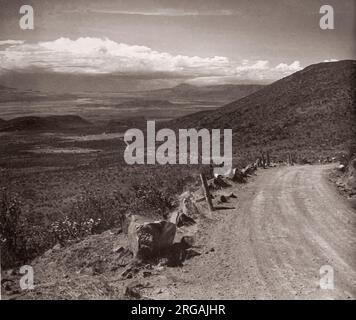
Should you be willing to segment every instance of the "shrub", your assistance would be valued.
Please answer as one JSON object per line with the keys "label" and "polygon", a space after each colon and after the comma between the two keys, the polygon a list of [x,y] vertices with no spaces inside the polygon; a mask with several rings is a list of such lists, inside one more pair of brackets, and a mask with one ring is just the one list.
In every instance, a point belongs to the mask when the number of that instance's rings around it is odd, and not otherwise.
{"label": "shrub", "polygon": [[169,193],[166,193],[162,191],[156,186],[151,183],[143,184],[142,183],[133,186],[132,188],[134,192],[134,200],[130,210],[133,210],[138,213],[147,213],[160,216],[166,218],[168,214],[176,205],[176,200],[174,196]]}
{"label": "shrub", "polygon": [[118,198],[99,195],[91,191],[85,191],[73,204],[69,213],[62,219],[52,223],[50,228],[57,242],[64,244],[70,240],[79,240],[89,235],[100,233],[111,228],[122,227],[125,216],[126,206],[121,203]]}
{"label": "shrub", "polygon": [[6,265],[17,259],[16,258],[19,240],[20,214],[21,216],[20,202],[16,196],[11,196],[5,188],[1,190],[0,199],[0,230],[1,252],[1,263]]}
{"label": "shrub", "polygon": [[24,263],[42,253],[42,250],[51,243],[50,234],[44,226],[34,226],[29,224],[27,218],[22,212],[21,203],[17,195],[11,195],[5,188],[0,191],[0,230],[1,252],[1,266],[5,268]]}

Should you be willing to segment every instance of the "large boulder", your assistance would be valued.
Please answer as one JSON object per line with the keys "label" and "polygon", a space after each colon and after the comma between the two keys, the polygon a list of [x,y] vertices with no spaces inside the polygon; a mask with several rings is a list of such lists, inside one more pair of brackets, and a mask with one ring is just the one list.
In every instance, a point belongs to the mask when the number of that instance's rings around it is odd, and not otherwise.
{"label": "large boulder", "polygon": [[128,233],[131,249],[135,258],[142,260],[149,260],[161,256],[173,243],[176,232],[176,226],[175,224],[164,220],[151,222],[141,222],[136,216],[132,216],[130,224],[128,228]]}

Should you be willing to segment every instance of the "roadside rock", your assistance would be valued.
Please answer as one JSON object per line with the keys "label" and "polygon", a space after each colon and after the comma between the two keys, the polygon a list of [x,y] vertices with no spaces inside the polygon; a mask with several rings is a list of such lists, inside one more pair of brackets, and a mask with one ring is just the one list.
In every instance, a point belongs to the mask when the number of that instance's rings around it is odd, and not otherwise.
{"label": "roadside rock", "polygon": [[246,182],[245,177],[242,173],[238,168],[234,168],[228,178],[234,182],[240,183],[244,183]]}
{"label": "roadside rock", "polygon": [[134,257],[140,260],[149,260],[153,258],[158,257],[168,248],[172,246],[173,242],[176,232],[176,226],[174,223],[162,220],[163,221],[147,222],[139,222],[136,216],[132,216],[132,219],[128,229],[128,235],[131,249],[133,253]]}
{"label": "roadside rock", "polygon": [[250,164],[245,167],[245,168],[241,170],[242,175],[245,177],[252,174],[253,173],[257,170],[257,168],[255,164]]}
{"label": "roadside rock", "polygon": [[209,184],[209,189],[216,190],[217,190],[230,187],[231,185],[220,175],[216,177],[210,180],[209,179],[208,186]]}
{"label": "roadside rock", "polygon": [[188,226],[192,225],[196,223],[194,219],[185,214],[178,210],[172,213],[170,218],[169,221],[177,225],[177,227]]}
{"label": "roadside rock", "polygon": [[235,198],[236,200],[237,196],[233,193],[232,193],[227,197],[231,198]]}

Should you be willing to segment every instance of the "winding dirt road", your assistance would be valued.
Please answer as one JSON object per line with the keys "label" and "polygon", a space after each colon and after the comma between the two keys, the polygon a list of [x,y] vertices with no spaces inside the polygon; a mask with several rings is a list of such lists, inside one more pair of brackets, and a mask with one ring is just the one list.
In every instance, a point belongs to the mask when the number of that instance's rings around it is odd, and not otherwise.
{"label": "winding dirt road", "polygon": [[[166,270],[165,276],[156,279],[163,289],[151,293],[152,297],[159,299],[169,298],[174,299],[356,299],[356,212],[344,198],[340,196],[327,179],[328,171],[332,166],[295,166],[262,170],[245,186],[235,186],[230,190],[223,190],[224,195],[232,190],[239,198],[235,200],[231,198],[229,205],[235,209],[216,211],[212,220],[203,222],[198,236],[203,254],[186,262],[183,268]],[[320,268],[325,265],[331,266],[334,271],[334,289],[320,289]]]}

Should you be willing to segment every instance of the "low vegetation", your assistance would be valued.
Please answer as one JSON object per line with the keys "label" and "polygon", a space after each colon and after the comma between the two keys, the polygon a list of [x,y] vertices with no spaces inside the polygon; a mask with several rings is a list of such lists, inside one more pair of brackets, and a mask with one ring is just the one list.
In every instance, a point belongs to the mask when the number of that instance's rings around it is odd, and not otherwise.
{"label": "low vegetation", "polygon": [[[180,168],[176,167],[172,170],[155,170],[141,179],[135,177],[127,178],[130,182],[120,188],[111,182],[100,190],[93,188],[93,181],[89,182],[92,176],[88,174],[88,179],[83,183],[81,191],[67,203],[65,199],[58,201],[59,206],[56,211],[45,203],[50,204],[54,199],[43,200],[48,196],[55,194],[56,188],[51,189],[50,193],[40,184],[41,188],[30,192],[23,188],[21,194],[3,187],[0,192],[0,210],[1,264],[3,268],[7,268],[26,263],[43,253],[57,244],[64,246],[81,240],[89,235],[98,234],[110,229],[117,228],[123,230],[127,228],[126,219],[130,214],[136,214],[158,219],[165,218],[170,211],[177,206],[177,195],[183,191],[187,183],[198,182],[190,177],[188,167],[179,172]],[[67,180],[67,189],[61,184],[62,193],[69,195],[65,191],[70,191],[71,183]],[[52,175],[47,173],[46,186],[50,181],[49,176]],[[42,201],[33,200],[37,198],[39,193]],[[135,171],[144,174],[140,169]]]}

